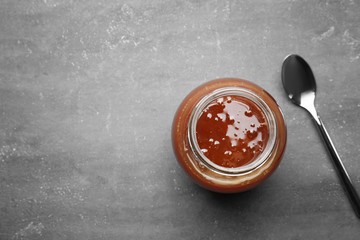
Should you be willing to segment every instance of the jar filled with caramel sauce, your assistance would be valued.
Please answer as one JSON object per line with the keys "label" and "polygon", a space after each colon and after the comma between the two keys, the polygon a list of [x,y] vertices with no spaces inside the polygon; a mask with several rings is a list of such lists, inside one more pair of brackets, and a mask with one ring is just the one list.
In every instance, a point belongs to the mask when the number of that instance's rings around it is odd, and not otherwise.
{"label": "jar filled with caramel sauce", "polygon": [[231,78],[213,80],[204,84],[195,89],[183,100],[174,117],[172,132],[172,141],[175,154],[178,161],[187,174],[199,185],[213,191],[227,193],[234,193],[248,190],[258,185],[271,175],[279,164],[284,152],[286,144],[286,127],[281,110],[272,96],[260,87],[246,80]]}

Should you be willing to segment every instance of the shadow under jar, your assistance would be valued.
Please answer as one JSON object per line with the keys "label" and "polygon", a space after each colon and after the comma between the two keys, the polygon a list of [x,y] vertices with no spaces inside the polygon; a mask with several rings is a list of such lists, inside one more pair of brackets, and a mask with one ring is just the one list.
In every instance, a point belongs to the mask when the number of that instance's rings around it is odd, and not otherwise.
{"label": "shadow under jar", "polygon": [[192,179],[203,187],[216,192],[231,193],[246,191],[256,186],[270,176],[278,166],[285,150],[287,136],[285,123],[281,110],[271,95],[258,86],[246,80],[231,78],[213,80],[206,83],[193,90],[183,101],[175,114],[172,130],[172,141],[175,154],[179,163]]}

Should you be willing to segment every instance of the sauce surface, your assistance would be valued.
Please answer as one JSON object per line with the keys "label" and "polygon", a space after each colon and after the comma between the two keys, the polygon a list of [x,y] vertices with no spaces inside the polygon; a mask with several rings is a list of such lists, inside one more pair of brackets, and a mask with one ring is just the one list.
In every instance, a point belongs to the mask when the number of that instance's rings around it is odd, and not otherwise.
{"label": "sauce surface", "polygon": [[230,168],[234,168],[246,165],[254,161],[259,156],[266,146],[269,136],[269,126],[266,118],[262,110],[253,102],[245,97],[237,96],[225,96],[217,99],[208,104],[201,114],[197,121],[196,130],[196,135],[198,144],[201,150],[208,159],[219,166]]}

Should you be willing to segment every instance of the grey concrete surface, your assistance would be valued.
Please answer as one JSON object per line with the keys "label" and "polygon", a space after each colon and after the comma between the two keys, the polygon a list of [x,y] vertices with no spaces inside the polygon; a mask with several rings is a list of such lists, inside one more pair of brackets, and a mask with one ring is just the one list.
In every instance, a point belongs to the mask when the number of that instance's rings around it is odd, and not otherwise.
{"label": "grey concrete surface", "polygon": [[[356,0],[287,1],[283,0],[233,1],[163,1],[100,1],[96,0],[70,1],[45,0],[41,1],[0,0],[0,239],[265,239],[357,239],[360,234],[360,221],[354,215],[314,125],[305,111],[292,105],[287,99],[281,85],[280,72],[282,61],[287,54],[296,53],[302,55],[312,66],[318,85],[317,107],[350,174],[356,187],[360,192],[360,95],[360,13],[360,2]],[[288,142],[286,152],[280,167],[268,180],[253,190],[241,194],[227,195],[213,193],[196,186],[178,165],[172,151],[170,131],[173,116],[182,99],[194,88],[204,82],[221,77],[237,77],[251,80],[271,93],[283,110],[288,128]]]}

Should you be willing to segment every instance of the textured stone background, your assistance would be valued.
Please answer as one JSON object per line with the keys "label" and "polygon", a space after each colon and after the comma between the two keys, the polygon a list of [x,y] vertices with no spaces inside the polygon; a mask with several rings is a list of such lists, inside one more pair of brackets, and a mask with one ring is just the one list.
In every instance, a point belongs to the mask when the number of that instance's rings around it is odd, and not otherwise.
{"label": "textured stone background", "polygon": [[[360,2],[323,0],[291,1],[280,0],[238,1],[161,1],[102,1],[94,0],[72,1],[45,0],[41,1],[0,0],[0,239],[265,239],[356,239],[360,234],[360,223],[354,214],[313,124],[306,112],[289,103],[281,86],[280,73],[282,61],[287,54],[296,53],[302,55],[312,67],[318,82],[317,107],[359,192],[360,190],[360,120],[360,27]],[[214,194],[195,185],[179,167],[172,152],[170,132],[173,115],[184,96],[199,84],[220,77],[240,77],[257,83],[273,95],[283,110],[288,125],[288,145],[283,161],[275,174],[257,188],[245,193],[230,195]]]}

